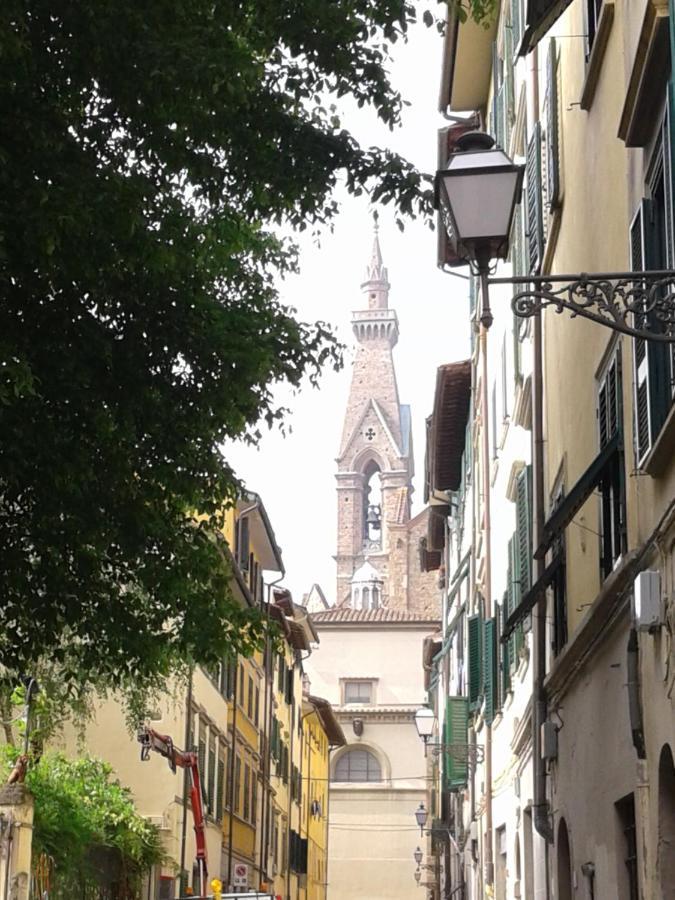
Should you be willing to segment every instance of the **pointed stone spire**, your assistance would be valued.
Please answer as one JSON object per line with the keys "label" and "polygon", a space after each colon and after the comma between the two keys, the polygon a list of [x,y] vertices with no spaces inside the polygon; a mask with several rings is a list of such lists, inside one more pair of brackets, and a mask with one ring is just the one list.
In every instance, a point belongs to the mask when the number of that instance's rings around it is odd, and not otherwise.
{"label": "pointed stone spire", "polygon": [[368,297],[368,309],[386,309],[388,305],[388,293],[390,286],[388,280],[388,272],[383,262],[379,239],[378,213],[374,213],[374,236],[370,260],[366,268],[365,279],[361,286],[362,290]]}

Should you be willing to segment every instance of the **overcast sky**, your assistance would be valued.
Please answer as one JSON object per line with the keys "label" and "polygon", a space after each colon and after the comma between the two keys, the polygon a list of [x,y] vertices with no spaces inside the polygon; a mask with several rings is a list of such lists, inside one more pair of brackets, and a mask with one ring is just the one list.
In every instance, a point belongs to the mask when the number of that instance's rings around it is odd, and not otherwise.
{"label": "overcast sky", "polygon": [[[285,582],[298,602],[314,582],[320,583],[330,604],[334,602],[336,521],[335,463],[351,375],[351,351],[341,372],[325,371],[318,390],[307,386],[298,393],[279,392],[278,396],[292,410],[286,424],[289,434],[266,430],[258,450],[242,444],[228,447],[225,454],[250,489],[261,494],[282,551],[287,574]],[[394,223],[393,214],[387,209],[380,211],[380,241],[391,284],[390,305],[399,316],[400,338],[394,353],[401,402],[412,405],[415,460],[414,513],[422,507],[424,451],[424,420],[431,411],[437,366],[469,356],[467,284],[436,269],[436,235],[420,222],[410,222],[402,234]],[[301,273],[281,283],[281,297],[306,321],[324,320],[333,324],[341,340],[352,349],[351,312],[368,306],[360,290],[373,239],[372,218],[367,202],[340,194],[341,208],[332,233],[325,230],[317,247],[310,236],[299,237]],[[392,68],[392,80],[411,104],[405,112],[403,127],[392,133],[378,124],[373,114],[354,109],[342,121],[364,145],[389,146],[429,173],[436,169],[436,130],[445,124],[437,109],[442,41],[436,30],[416,26],[407,45],[397,48]]]}

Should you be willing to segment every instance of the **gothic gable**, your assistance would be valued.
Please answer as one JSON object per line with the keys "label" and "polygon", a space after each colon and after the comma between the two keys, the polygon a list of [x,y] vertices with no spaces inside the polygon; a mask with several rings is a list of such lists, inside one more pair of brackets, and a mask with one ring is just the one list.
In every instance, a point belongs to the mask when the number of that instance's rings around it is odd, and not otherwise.
{"label": "gothic gable", "polygon": [[337,461],[341,467],[351,471],[360,471],[371,458],[375,458],[383,471],[400,467],[400,460],[404,458],[403,454],[389,427],[377,401],[371,398],[365,405],[360,416]]}

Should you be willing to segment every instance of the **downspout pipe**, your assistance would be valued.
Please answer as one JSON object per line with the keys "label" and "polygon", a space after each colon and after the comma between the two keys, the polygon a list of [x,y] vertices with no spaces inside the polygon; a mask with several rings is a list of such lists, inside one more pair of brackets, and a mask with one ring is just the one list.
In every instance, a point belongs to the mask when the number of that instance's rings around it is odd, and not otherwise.
{"label": "downspout pipe", "polygon": [[[532,611],[533,669],[532,737],[533,757],[533,824],[536,831],[548,845],[552,843],[554,837],[550,818],[547,794],[545,761],[542,756],[541,728],[547,717],[547,706],[544,682],[546,671],[545,597],[540,597]],[[538,312],[533,318],[533,482],[534,491],[533,528],[533,547],[540,544],[543,531],[544,517],[544,451],[543,428],[543,378],[542,327],[541,316]],[[545,567],[544,559],[534,559],[534,582],[540,578]],[[548,876],[546,882],[547,896],[549,889]]]}
{"label": "downspout pipe", "polygon": [[[486,618],[490,619],[493,613],[491,573],[490,456],[488,369],[487,351],[488,347],[487,334],[491,319],[489,300],[488,271],[484,268],[481,272],[481,292],[482,310],[479,334],[479,342],[481,358],[481,402],[482,464],[484,563],[484,582]],[[494,882],[492,786],[492,726],[486,723],[485,728],[485,824],[486,828],[485,881],[491,886]]]}

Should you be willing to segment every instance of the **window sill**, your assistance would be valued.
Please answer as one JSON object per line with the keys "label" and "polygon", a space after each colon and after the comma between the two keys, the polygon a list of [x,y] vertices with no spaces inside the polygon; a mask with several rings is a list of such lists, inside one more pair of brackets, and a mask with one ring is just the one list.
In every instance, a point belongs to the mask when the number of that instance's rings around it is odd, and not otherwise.
{"label": "window sill", "polygon": [[639,468],[654,478],[662,476],[673,459],[673,455],[675,451],[675,403],[671,409],[651,449],[643,461]]}
{"label": "window sill", "polygon": [[614,0],[604,0],[601,11],[592,48],[587,64],[586,76],[582,90],[580,105],[581,109],[588,111],[591,107],[600,77],[603,62],[614,18]]}

